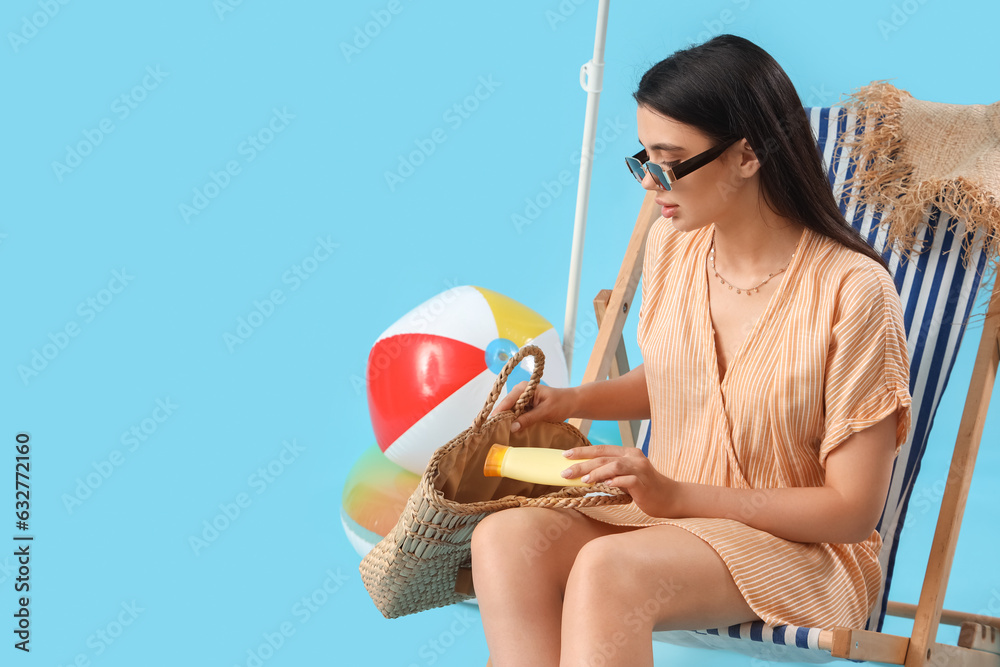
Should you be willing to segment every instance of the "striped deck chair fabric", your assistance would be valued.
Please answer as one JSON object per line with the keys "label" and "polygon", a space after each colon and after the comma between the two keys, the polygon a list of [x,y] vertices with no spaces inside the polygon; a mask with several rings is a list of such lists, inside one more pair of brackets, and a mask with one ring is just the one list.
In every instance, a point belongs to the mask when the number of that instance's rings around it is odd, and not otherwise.
{"label": "striped deck chair fabric", "polygon": [[[910,387],[912,398],[911,432],[895,462],[889,493],[878,528],[884,544],[879,558],[886,580],[865,629],[881,631],[900,534],[912,490],[929,437],[937,406],[946,386],[988,259],[979,249],[968,254],[962,243],[966,231],[962,221],[947,217],[935,208],[929,207],[921,239],[933,242],[929,251],[906,260],[886,245],[886,234],[879,226],[880,217],[857,202],[854,192],[841,187],[854,173],[847,154],[838,148],[838,140],[846,133],[860,132],[853,114],[841,107],[806,109],[834,191],[845,217],[888,262],[903,306],[911,366]],[[823,662],[831,660],[830,651],[820,649],[824,628],[771,627],[759,622],[697,632],[677,631],[653,633],[656,640],[689,646],[704,646],[733,650],[769,660]],[[637,439],[644,452],[648,453],[648,428],[644,424]]]}

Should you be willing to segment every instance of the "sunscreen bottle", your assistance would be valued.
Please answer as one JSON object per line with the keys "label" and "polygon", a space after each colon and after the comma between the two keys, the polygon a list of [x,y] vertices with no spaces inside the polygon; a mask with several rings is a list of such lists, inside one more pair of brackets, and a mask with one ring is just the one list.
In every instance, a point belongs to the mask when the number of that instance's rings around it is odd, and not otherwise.
{"label": "sunscreen bottle", "polygon": [[488,452],[484,467],[484,475],[488,477],[506,477],[541,484],[559,486],[589,486],[587,482],[582,482],[579,477],[568,479],[561,476],[563,470],[577,463],[588,459],[567,459],[559,449],[521,447],[510,447],[494,443]]}

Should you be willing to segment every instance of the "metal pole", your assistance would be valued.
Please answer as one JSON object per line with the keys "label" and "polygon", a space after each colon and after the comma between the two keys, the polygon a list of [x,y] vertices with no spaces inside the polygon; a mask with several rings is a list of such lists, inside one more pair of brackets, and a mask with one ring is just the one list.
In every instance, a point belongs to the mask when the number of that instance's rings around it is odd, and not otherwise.
{"label": "metal pole", "polygon": [[602,89],[604,61],[604,51],[609,8],[609,0],[599,0],[594,52],[593,58],[582,66],[580,72],[580,85],[588,93],[581,157],[571,258],[564,333],[563,348],[568,370],[572,378],[572,361],[581,276],[582,261],[597,122],[600,93]]}

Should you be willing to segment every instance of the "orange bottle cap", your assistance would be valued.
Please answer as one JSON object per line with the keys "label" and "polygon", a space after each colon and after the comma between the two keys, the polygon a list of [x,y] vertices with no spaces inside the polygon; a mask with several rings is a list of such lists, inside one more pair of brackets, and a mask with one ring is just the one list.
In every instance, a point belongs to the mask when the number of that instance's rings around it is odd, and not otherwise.
{"label": "orange bottle cap", "polygon": [[484,476],[489,477],[501,477],[501,465],[504,457],[509,447],[498,444],[493,444],[488,452],[484,467]]}

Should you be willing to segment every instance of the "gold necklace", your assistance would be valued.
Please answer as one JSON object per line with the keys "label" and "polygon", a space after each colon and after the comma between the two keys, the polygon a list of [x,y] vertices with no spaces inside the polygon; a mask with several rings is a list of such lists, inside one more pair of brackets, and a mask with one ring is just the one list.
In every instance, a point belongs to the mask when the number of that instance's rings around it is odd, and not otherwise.
{"label": "gold necklace", "polygon": [[718,272],[716,268],[714,255],[715,251],[714,240],[714,230],[710,251],[710,260],[713,271],[721,284],[725,285],[731,290],[735,289],[737,294],[745,293],[748,296],[759,291],[759,288],[768,282],[774,277],[785,271],[790,264],[791,260],[794,256],[794,250],[788,262],[785,266],[773,273],[769,273],[768,277],[753,287],[748,289],[744,288],[739,288],[725,280]]}

